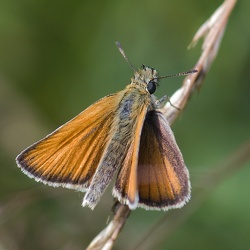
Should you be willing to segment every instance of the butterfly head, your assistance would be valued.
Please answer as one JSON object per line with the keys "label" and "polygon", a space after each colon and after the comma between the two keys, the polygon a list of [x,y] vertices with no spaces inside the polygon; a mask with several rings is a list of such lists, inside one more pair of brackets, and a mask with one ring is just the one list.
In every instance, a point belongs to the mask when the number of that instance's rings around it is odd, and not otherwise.
{"label": "butterfly head", "polygon": [[158,75],[157,71],[153,68],[142,65],[142,68],[137,71],[135,71],[134,76],[131,80],[131,84],[139,84],[145,86],[147,91],[151,94],[153,94],[156,90],[156,88],[158,84]]}

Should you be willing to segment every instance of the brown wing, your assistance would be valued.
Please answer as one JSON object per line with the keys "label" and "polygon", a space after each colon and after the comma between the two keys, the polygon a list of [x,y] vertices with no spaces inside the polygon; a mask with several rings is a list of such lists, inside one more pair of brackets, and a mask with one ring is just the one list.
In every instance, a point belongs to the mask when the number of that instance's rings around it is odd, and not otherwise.
{"label": "brown wing", "polygon": [[89,184],[94,174],[100,160],[109,137],[109,132],[114,116],[114,112],[120,100],[117,100],[116,95],[110,95],[98,101],[92,105],[70,121],[63,125],[43,139],[29,147],[16,157],[17,163],[24,173],[38,181],[54,186],[61,186],[78,190],[84,191]]}
{"label": "brown wing", "polygon": [[172,208],[178,208],[184,205],[190,199],[190,192],[189,173],[184,163],[182,155],[177,145],[173,134],[166,119],[160,111],[153,110],[149,112],[148,111],[144,124],[141,136],[138,167],[137,171],[138,179],[139,201],[138,206],[146,209],[165,210]]}

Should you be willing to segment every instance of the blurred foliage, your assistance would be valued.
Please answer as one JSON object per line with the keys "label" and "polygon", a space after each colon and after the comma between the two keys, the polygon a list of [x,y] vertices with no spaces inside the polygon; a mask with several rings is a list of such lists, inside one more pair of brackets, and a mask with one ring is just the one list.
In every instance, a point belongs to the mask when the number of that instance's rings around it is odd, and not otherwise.
{"label": "blurred foliage", "polygon": [[[149,1],[110,1],[106,0],[98,1],[60,1],[0,0],[0,159],[1,163],[0,188],[0,250],[59,249],[84,249],[95,235],[105,226],[112,204],[110,188],[94,211],[81,207],[82,193],[60,188],[56,189],[37,183],[21,173],[16,166],[14,159],[19,152],[80,112],[97,99],[122,89],[128,84],[133,72],[116,48],[115,41],[120,41],[127,55],[135,66],[139,68],[142,63],[156,68],[164,75],[192,68],[200,53],[200,47],[187,52],[186,48],[199,27],[214,11],[222,1],[194,0],[165,1],[161,0]],[[195,188],[195,179],[249,138],[250,118],[249,97],[250,35],[249,18],[250,2],[246,0],[238,1],[228,24],[218,57],[210,71],[205,84],[197,96],[193,97],[187,109],[173,127],[176,137],[190,171],[192,184]],[[166,241],[161,249],[248,249],[250,244],[249,233],[250,229],[249,168],[245,168],[221,184],[216,190],[195,214]],[[132,213],[117,243],[117,249],[126,249],[127,244],[133,242],[147,228],[163,215],[163,212],[151,212],[138,209]],[[159,98],[167,93],[171,95],[182,82],[181,78],[163,80],[156,94]]]}

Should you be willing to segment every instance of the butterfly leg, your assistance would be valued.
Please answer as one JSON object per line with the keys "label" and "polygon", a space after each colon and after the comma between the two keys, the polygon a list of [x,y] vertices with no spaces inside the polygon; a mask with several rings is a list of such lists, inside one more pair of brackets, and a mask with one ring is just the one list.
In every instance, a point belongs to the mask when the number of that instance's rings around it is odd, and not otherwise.
{"label": "butterfly leg", "polygon": [[163,103],[166,101],[169,102],[170,105],[175,108],[179,110],[181,110],[181,109],[172,104],[169,96],[168,95],[164,95],[164,96],[160,98],[160,99],[155,102],[155,103],[158,108],[162,108],[163,107]]}

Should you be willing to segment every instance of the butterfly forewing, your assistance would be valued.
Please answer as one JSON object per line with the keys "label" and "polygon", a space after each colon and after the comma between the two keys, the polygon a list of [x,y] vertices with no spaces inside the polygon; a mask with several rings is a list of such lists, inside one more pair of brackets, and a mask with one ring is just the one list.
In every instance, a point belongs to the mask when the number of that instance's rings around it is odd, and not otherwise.
{"label": "butterfly forewing", "polygon": [[120,202],[127,204],[131,209],[135,209],[138,204],[138,179],[137,174],[138,155],[140,142],[140,138],[144,121],[148,107],[147,103],[146,105],[140,105],[140,111],[137,118],[135,119],[133,131],[134,136],[130,140],[130,144],[129,146],[123,162],[123,165],[118,174],[115,186],[113,190],[114,196],[118,198]]}
{"label": "butterfly forewing", "polygon": [[167,210],[171,208],[177,208],[182,206],[189,200],[190,194],[189,174],[183,160],[182,155],[176,143],[172,132],[166,119],[160,111],[153,110],[148,112],[144,124],[142,131],[140,145],[138,167],[137,171],[138,179],[139,201],[139,206],[148,209]]}
{"label": "butterfly forewing", "polygon": [[105,145],[109,138],[109,132],[114,116],[114,112],[116,109],[120,100],[112,94],[98,101],[67,123],[62,126],[40,141],[34,144],[22,152],[17,158],[17,163],[25,173],[39,181],[55,186],[62,186],[83,191],[89,184],[94,174],[103,153]]}

